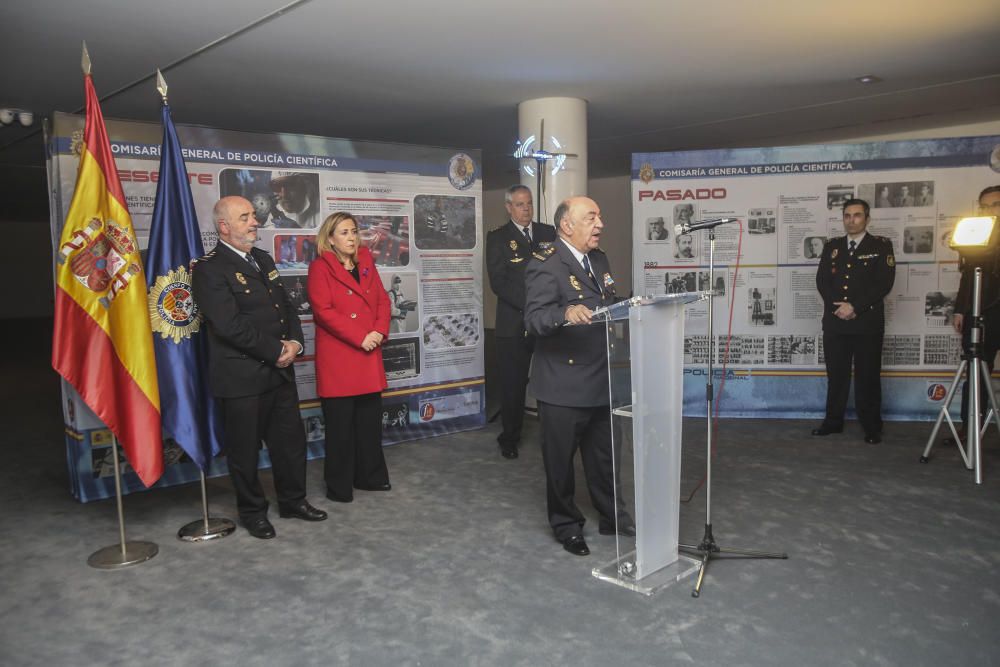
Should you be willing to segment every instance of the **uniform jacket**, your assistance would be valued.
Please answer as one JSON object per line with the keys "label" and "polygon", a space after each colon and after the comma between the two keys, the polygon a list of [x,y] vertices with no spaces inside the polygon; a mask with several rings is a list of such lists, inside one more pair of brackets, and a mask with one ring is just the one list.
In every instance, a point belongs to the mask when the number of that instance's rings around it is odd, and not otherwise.
{"label": "uniform jacket", "polygon": [[[987,263],[983,267],[981,283],[981,314],[995,317],[1000,311],[1000,276],[998,276],[998,266],[1000,266],[1000,256]],[[955,307],[956,313],[968,316],[972,314],[972,296],[974,277],[974,266],[965,264],[964,260],[960,260],[961,277]]]}
{"label": "uniform jacket", "polygon": [[310,265],[307,288],[316,326],[316,358],[317,390],[320,397],[335,397],[354,396],[381,391],[387,386],[381,346],[368,353],[360,346],[369,332],[378,331],[388,340],[390,319],[390,303],[369,250],[361,246],[357,255],[360,285],[342,265],[332,251],[323,253]]}
{"label": "uniform jacket", "polygon": [[486,242],[487,269],[491,289],[497,296],[495,335],[499,337],[525,336],[524,314],[525,300],[525,269],[533,251],[541,242],[552,242],[556,240],[556,232],[553,226],[540,223],[532,223],[532,248],[518,225],[509,220],[508,223],[488,233]]}
{"label": "uniform jacket", "polygon": [[251,253],[261,269],[260,273],[244,258],[220,242],[213,251],[195,262],[192,280],[193,296],[208,325],[210,361],[209,374],[213,393],[219,398],[232,398],[258,394],[295,380],[293,366],[281,369],[275,365],[282,351],[282,340],[304,341],[300,321],[288,298],[271,256],[261,249],[253,248]]}
{"label": "uniform jacket", "polygon": [[525,325],[529,334],[537,336],[530,382],[532,393],[538,400],[557,405],[573,407],[595,407],[609,404],[605,323],[598,322],[588,325],[563,326],[567,306],[580,303],[593,310],[616,302],[614,282],[606,255],[601,250],[592,250],[588,255],[592,269],[600,284],[596,286],[564,243],[557,239],[548,247],[534,252],[525,271],[526,287]]}
{"label": "uniform jacket", "polygon": [[[817,287],[824,302],[823,331],[829,334],[874,334],[884,332],[884,299],[892,289],[895,275],[895,262],[892,243],[888,238],[874,236],[868,232],[857,247],[852,258],[848,252],[848,240],[846,236],[833,238],[825,244],[816,276]],[[852,320],[842,320],[833,314],[837,307],[834,302],[847,301],[851,303],[857,316]]]}

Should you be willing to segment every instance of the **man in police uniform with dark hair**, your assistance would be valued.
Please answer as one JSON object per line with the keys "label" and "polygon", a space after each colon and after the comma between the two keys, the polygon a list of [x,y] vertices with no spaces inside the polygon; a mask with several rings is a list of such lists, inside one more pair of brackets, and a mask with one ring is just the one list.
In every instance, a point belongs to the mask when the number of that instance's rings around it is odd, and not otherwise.
{"label": "man in police uniform with dark hair", "polygon": [[582,556],[590,554],[583,535],[584,516],[574,503],[575,484],[574,455],[579,448],[592,503],[600,516],[599,533],[614,534],[616,526],[621,535],[635,536],[634,522],[624,509],[622,498],[615,499],[613,475],[621,466],[612,465],[612,434],[605,325],[590,322],[593,310],[616,302],[614,282],[607,257],[598,247],[603,226],[598,205],[588,197],[573,197],[559,204],[555,216],[559,239],[550,245],[534,252],[526,270],[525,323],[528,333],[537,336],[530,388],[538,401],[542,432],[542,451],[546,475],[548,519],[556,537],[571,554]]}
{"label": "man in police uniform with dark hair", "polygon": [[[983,324],[982,357],[991,372],[994,367],[995,356],[1000,349],[1000,257],[996,257],[992,266],[985,266],[982,274],[980,307]],[[963,260],[960,264],[961,275],[952,324],[956,331],[962,334],[963,350],[967,350],[971,344],[971,327],[973,272]],[[994,185],[981,190],[978,199],[978,216],[1000,216],[1000,185]],[[964,423],[968,415],[968,381],[963,382],[961,415]],[[964,439],[965,431],[964,424],[958,435]],[[988,399],[982,401],[984,414],[987,408]],[[984,389],[982,396],[988,396]]]}
{"label": "man in police uniform with dark hair", "polygon": [[828,385],[825,417],[822,425],[811,432],[815,437],[843,432],[844,413],[849,392],[852,366],[854,370],[855,408],[865,434],[865,443],[876,444],[881,442],[882,429],[880,372],[884,325],[884,299],[892,289],[895,275],[895,260],[891,241],[884,237],[877,237],[865,232],[870,220],[870,205],[862,199],[848,199],[843,206],[843,220],[846,236],[833,238],[825,244],[816,276],[817,287],[824,302],[823,325],[823,338]]}
{"label": "man in police uniform with dark hair", "polygon": [[505,195],[505,204],[509,217],[508,223],[488,233],[486,241],[487,270],[491,288],[497,297],[495,334],[501,391],[501,410],[502,432],[498,438],[501,454],[505,459],[517,458],[523,420],[526,388],[535,339],[527,334],[524,323],[525,291],[525,269],[532,251],[538,248],[538,243],[550,243],[556,240],[556,230],[550,225],[532,222],[533,206],[532,194],[528,187],[518,184],[508,188]]}
{"label": "man in police uniform with dark hair", "polygon": [[325,520],[328,514],[310,505],[305,499],[306,455],[305,434],[299,411],[293,363],[303,350],[301,325],[269,253],[254,247],[258,225],[252,204],[242,197],[232,196],[221,199],[212,210],[220,240],[215,249],[195,263],[192,280],[193,296],[208,326],[211,386],[223,409],[225,451],[241,521],[252,536],[263,539],[275,538],[275,530],[267,518],[268,503],[258,477],[258,457],[262,441],[267,443],[281,517],[317,521]]}

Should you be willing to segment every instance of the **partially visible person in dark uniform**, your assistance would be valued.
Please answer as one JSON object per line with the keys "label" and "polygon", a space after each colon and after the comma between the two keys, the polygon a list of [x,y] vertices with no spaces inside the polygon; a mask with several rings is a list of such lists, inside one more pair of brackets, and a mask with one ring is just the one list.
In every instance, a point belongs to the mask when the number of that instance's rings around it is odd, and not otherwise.
{"label": "partially visible person in dark uniform", "polygon": [[[981,298],[980,305],[983,325],[982,357],[992,373],[996,355],[1000,348],[1000,274],[1000,257],[996,257],[992,266],[984,267],[981,284]],[[971,317],[972,309],[973,267],[967,268],[962,261],[960,284],[955,306],[953,325],[956,331],[962,334],[963,350],[968,351],[971,344]],[[978,200],[978,214],[982,216],[996,216],[1000,219],[1000,185],[986,187],[980,194]],[[968,419],[968,388],[967,383],[963,383],[961,411],[963,422]],[[984,414],[988,409],[988,394],[983,390],[982,410]],[[964,425],[958,434],[964,440],[965,432]]]}
{"label": "partially visible person in dark uniform", "polygon": [[495,332],[501,391],[501,411],[502,431],[498,438],[501,455],[508,459],[517,459],[523,421],[526,388],[535,339],[527,334],[524,323],[525,291],[525,268],[532,252],[541,243],[553,242],[556,238],[555,229],[550,225],[532,222],[533,201],[530,189],[523,185],[514,185],[506,190],[505,204],[509,217],[508,223],[488,233],[486,241],[487,270],[491,288],[497,297]]}
{"label": "partially visible person in dark uniform", "polygon": [[252,536],[263,539],[275,538],[275,531],[267,516],[268,503],[258,477],[258,454],[263,440],[268,446],[281,517],[317,521],[327,519],[327,514],[306,502],[306,445],[293,366],[294,359],[303,352],[301,325],[269,253],[254,247],[258,225],[251,202],[238,196],[222,198],[212,210],[220,241],[215,249],[195,263],[192,281],[193,295],[208,326],[210,359],[210,384],[223,409],[225,450],[231,479],[237,495],[237,508],[241,521]]}
{"label": "partially visible person in dark uniform", "polygon": [[833,238],[825,244],[816,279],[818,289],[824,302],[823,337],[828,383],[825,418],[820,427],[811,432],[816,437],[842,432],[852,367],[854,372],[855,408],[865,434],[865,443],[876,444],[881,442],[882,429],[880,372],[884,327],[884,299],[892,289],[895,275],[895,260],[891,241],[884,237],[877,237],[865,232],[870,220],[870,205],[862,199],[848,199],[843,206],[843,220],[846,236]]}
{"label": "partially visible person in dark uniform", "polygon": [[590,498],[600,517],[600,534],[619,534],[635,536],[634,522],[625,510],[621,498],[615,499],[613,474],[621,468],[612,464],[612,434],[605,325],[591,323],[592,310],[616,302],[614,282],[607,257],[598,248],[603,227],[598,204],[587,197],[573,197],[559,204],[554,217],[560,238],[549,246],[534,252],[526,270],[525,324],[529,334],[537,336],[534,363],[531,373],[531,390],[538,401],[542,432],[542,450],[546,476],[548,517],[555,536],[567,552],[584,557],[590,553],[583,535],[584,517],[574,502],[575,484],[574,455],[580,449]]}

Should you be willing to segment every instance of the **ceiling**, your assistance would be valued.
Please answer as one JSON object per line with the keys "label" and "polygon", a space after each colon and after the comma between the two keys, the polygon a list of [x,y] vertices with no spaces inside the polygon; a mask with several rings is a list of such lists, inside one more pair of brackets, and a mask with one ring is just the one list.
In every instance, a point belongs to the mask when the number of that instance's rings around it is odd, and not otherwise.
{"label": "ceiling", "polygon": [[[1000,13],[995,0],[841,0],[835,3],[818,0],[641,0],[625,3],[596,0],[349,2],[337,0],[214,0],[128,0],[35,0],[5,3],[0,10],[0,106],[30,109],[38,116],[81,108],[80,42],[87,41],[99,96],[136,84],[102,102],[105,117],[158,121],[159,99],[151,77],[157,66],[165,71],[175,122],[251,131],[282,132],[482,149],[487,186],[496,188],[516,178],[514,160],[508,156],[517,133],[517,102],[541,96],[574,96],[588,100],[590,177],[627,173],[632,152],[818,141],[1000,118]],[[40,122],[31,131],[15,126],[0,128],[0,172],[6,189],[26,178],[45,187]],[[878,74],[883,82],[864,86],[853,79],[866,74]]]}

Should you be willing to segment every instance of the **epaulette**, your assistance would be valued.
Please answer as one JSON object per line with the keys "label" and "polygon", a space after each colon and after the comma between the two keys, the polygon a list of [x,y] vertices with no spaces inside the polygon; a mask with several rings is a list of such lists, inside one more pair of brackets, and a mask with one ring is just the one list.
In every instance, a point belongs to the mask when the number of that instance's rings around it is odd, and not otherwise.
{"label": "epaulette", "polygon": [[191,263],[192,268],[196,263],[209,260],[216,255],[216,250],[214,249],[209,252],[201,257],[192,259]]}
{"label": "epaulette", "polygon": [[534,258],[540,261],[545,261],[555,253],[556,249],[554,245],[550,242],[543,242],[538,244],[540,247],[531,254]]}

